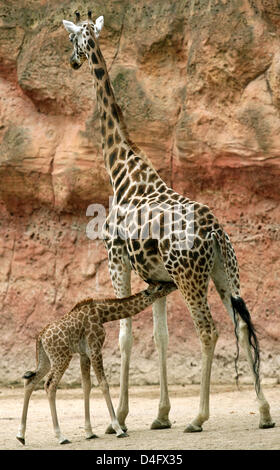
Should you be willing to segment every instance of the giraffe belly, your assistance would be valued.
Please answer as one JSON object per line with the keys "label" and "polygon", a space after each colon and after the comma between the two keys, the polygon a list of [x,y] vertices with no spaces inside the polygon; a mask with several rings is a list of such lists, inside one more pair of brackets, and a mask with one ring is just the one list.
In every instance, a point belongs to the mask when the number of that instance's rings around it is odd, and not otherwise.
{"label": "giraffe belly", "polygon": [[[127,244],[127,249],[128,255],[132,269],[145,281],[149,280],[168,281],[172,280],[168,272],[165,267],[162,259],[158,251],[154,246],[154,250],[149,242],[133,241]],[[144,247],[146,242],[146,247],[149,246],[149,251]],[[140,249],[135,250],[136,247]]]}
{"label": "giraffe belly", "polygon": [[77,350],[74,352],[77,352],[81,354],[85,354],[88,355],[89,353],[88,343],[87,342],[85,336],[82,336],[77,346]]}
{"label": "giraffe belly", "polygon": [[143,267],[138,265],[135,267],[133,267],[134,271],[144,280],[167,281],[165,282],[170,281],[172,280],[169,274],[165,268],[162,262],[156,266],[147,269],[147,265],[144,269]]}

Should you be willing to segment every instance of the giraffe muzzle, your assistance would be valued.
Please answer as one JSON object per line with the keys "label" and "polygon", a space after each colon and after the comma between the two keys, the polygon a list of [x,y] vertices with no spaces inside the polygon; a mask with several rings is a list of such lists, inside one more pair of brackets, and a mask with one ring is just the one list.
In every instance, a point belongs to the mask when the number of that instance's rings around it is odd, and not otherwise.
{"label": "giraffe muzzle", "polygon": [[81,67],[82,63],[83,62],[77,61],[76,55],[74,54],[72,54],[70,58],[70,65],[73,69],[77,70]]}
{"label": "giraffe muzzle", "polygon": [[80,64],[75,61],[72,61],[70,58],[70,63],[71,67],[75,70],[78,70],[81,66],[81,64]]}

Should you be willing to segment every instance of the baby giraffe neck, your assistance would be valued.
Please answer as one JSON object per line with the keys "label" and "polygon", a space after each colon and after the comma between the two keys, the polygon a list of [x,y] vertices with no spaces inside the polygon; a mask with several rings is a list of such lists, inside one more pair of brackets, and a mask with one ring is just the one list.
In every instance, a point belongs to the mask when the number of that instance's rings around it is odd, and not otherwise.
{"label": "baby giraffe neck", "polygon": [[121,319],[131,317],[135,315],[143,310],[155,302],[155,300],[167,295],[178,288],[172,282],[168,282],[161,285],[161,289],[157,289],[154,293],[148,289],[142,291],[132,296],[126,298],[118,299],[114,299],[110,305],[110,303],[104,304],[104,309],[102,315],[102,323]]}

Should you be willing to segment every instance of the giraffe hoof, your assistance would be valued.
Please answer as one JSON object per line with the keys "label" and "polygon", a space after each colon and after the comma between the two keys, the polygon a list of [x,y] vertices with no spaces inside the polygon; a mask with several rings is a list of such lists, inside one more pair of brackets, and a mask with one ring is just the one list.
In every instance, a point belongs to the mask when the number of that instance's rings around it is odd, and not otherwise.
{"label": "giraffe hoof", "polygon": [[70,441],[69,440],[65,438],[66,439],[64,439],[58,443],[61,445],[68,444],[69,444],[72,442]]}
{"label": "giraffe hoof", "polygon": [[267,429],[272,428],[276,425],[275,424],[274,422],[270,422],[268,423],[260,423],[259,426],[260,429]]}
{"label": "giraffe hoof", "polygon": [[23,437],[17,436],[16,435],[17,440],[23,445],[25,445],[25,439]]}
{"label": "giraffe hoof", "polygon": [[93,434],[91,435],[86,437],[86,440],[89,440],[94,439],[100,437],[95,434]]}
{"label": "giraffe hoof", "polygon": [[192,424],[189,424],[184,431],[185,433],[202,432],[202,430],[203,430],[201,426]]}
{"label": "giraffe hoof", "polygon": [[[111,424],[107,427],[107,428],[105,432],[105,434],[115,434],[116,432],[113,428]],[[125,432],[124,433],[127,431],[127,427],[125,425],[121,425],[121,429]]]}
{"label": "giraffe hoof", "polygon": [[150,429],[154,430],[161,429],[166,429],[171,428],[171,423],[168,419],[166,420],[161,420],[157,418],[157,419],[154,420],[150,428]]}
{"label": "giraffe hoof", "polygon": [[123,438],[128,437],[128,434],[125,432],[122,433],[117,435],[117,438]]}

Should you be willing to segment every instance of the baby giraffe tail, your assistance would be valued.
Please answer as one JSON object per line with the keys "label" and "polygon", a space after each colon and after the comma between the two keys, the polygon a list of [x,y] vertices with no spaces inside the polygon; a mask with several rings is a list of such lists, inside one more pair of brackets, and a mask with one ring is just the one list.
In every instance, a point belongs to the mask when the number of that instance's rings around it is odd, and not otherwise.
{"label": "baby giraffe tail", "polygon": [[25,385],[27,385],[30,383],[31,379],[35,377],[38,369],[39,361],[39,355],[40,343],[40,339],[39,336],[36,340],[36,370],[34,371],[29,371],[29,370],[24,373],[22,377],[25,381]]}
{"label": "baby giraffe tail", "polygon": [[36,371],[26,371],[22,377],[23,379],[27,380],[27,384],[30,380],[30,379],[36,375]]}
{"label": "baby giraffe tail", "polygon": [[[102,323],[134,316],[152,304],[158,299],[167,295],[177,289],[176,285],[172,282],[155,281],[150,283],[148,288],[132,296],[119,299],[112,299],[105,301],[102,305]],[[99,309],[101,306],[99,303]]]}
{"label": "baby giraffe tail", "polygon": [[36,342],[36,368],[33,372],[29,370],[24,373],[22,377],[25,381],[25,385],[27,386],[31,381],[37,381],[37,376],[35,380],[35,378],[38,374],[38,372],[41,379],[42,371],[43,371],[47,370],[49,366],[49,361],[47,356],[44,350],[41,340],[41,334],[37,337]]}

